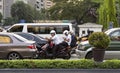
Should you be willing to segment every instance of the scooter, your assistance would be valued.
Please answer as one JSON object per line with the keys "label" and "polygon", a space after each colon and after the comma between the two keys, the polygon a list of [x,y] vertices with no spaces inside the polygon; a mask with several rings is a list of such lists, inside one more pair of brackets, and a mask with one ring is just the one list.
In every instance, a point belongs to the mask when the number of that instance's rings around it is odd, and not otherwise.
{"label": "scooter", "polygon": [[54,56],[53,51],[53,50],[55,46],[52,42],[50,42],[41,47],[42,49],[39,53],[38,58],[41,59],[53,59],[57,58],[70,59],[71,56],[70,49],[68,46],[65,46],[65,42],[61,43],[60,45],[61,45],[57,51],[55,51],[56,53]]}

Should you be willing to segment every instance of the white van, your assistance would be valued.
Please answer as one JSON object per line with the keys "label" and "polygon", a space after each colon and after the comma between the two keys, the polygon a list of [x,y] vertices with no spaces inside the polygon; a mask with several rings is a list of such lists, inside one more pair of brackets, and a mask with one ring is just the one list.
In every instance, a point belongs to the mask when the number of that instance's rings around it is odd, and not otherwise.
{"label": "white van", "polygon": [[51,30],[55,30],[58,35],[62,35],[64,30],[67,30],[72,31],[73,30],[72,25],[71,23],[18,23],[20,24],[15,24],[9,28],[8,29],[7,31],[10,32],[22,32],[31,33],[38,34],[43,37],[49,37],[50,36],[50,32]]}

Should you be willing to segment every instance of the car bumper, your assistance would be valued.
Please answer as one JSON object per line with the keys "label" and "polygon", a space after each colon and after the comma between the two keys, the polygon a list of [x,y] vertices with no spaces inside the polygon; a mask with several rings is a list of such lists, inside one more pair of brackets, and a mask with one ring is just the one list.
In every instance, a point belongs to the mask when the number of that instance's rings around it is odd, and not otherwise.
{"label": "car bumper", "polygon": [[33,59],[37,57],[37,50],[32,50],[27,52],[23,54],[22,53],[22,58],[25,59],[29,58]]}
{"label": "car bumper", "polygon": [[86,52],[81,50],[76,49],[76,55],[80,58],[85,58]]}

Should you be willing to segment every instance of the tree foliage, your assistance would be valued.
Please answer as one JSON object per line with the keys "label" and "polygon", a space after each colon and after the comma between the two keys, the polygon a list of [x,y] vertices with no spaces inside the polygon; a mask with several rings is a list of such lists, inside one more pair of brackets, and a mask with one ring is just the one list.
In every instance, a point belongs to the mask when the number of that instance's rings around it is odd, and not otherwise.
{"label": "tree foliage", "polygon": [[118,27],[118,24],[116,16],[116,6],[115,8],[116,4],[115,6],[115,0],[104,0],[103,4],[100,6],[99,13],[99,24],[102,24],[105,30],[106,29],[109,27],[111,21],[112,23],[113,21],[114,26],[113,24],[113,27]]}
{"label": "tree foliage", "polygon": [[15,21],[15,19],[11,17],[6,17],[8,18],[4,19],[4,26],[11,25],[12,25],[18,21]]}
{"label": "tree foliage", "polygon": [[117,16],[120,17],[120,0],[117,0],[116,3],[117,12]]}
{"label": "tree foliage", "polygon": [[40,14],[40,20],[47,20],[51,19],[49,15],[49,14],[48,10],[44,9],[41,9]]}
{"label": "tree foliage", "polygon": [[79,25],[82,21],[85,22],[96,22],[96,9],[94,8],[98,7],[98,3],[95,3],[90,0],[83,0],[85,1],[79,0],[52,0],[53,2],[57,2],[56,3],[49,11],[52,18],[53,19],[57,20],[58,19],[64,19],[62,20],[66,19],[71,20],[76,20]]}
{"label": "tree foliage", "polygon": [[18,1],[12,5],[11,8],[11,13],[12,17],[16,18],[18,21],[22,19],[26,20],[26,22],[32,22],[32,21],[34,17],[34,9],[27,4],[25,4],[25,3],[21,1]]}

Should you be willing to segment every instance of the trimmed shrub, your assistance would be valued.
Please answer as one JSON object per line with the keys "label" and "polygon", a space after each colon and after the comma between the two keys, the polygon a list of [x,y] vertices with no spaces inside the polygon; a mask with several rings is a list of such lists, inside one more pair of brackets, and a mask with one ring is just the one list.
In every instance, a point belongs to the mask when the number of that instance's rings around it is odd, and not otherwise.
{"label": "trimmed shrub", "polygon": [[91,60],[82,59],[80,60],[0,60],[0,68],[30,68],[35,69],[33,68],[47,69],[54,69],[52,68],[57,69],[64,69],[62,68],[67,69],[80,69],[78,68],[83,69],[89,69],[94,68],[94,62]]}
{"label": "trimmed shrub", "polygon": [[0,60],[0,67],[1,69],[6,68],[14,68],[21,69],[19,68],[30,69],[36,69],[34,68],[41,69],[97,69],[95,68],[100,69],[120,69],[120,60],[108,60],[104,62],[100,63],[97,63],[92,60],[82,59],[80,60]]}
{"label": "trimmed shrub", "polygon": [[108,35],[103,32],[95,32],[91,34],[89,38],[89,43],[93,46],[97,48],[104,49],[106,49],[108,46],[110,42],[110,39]]}
{"label": "trimmed shrub", "polygon": [[98,68],[103,69],[119,69],[120,67],[120,60],[108,60],[100,64],[98,64]]}

